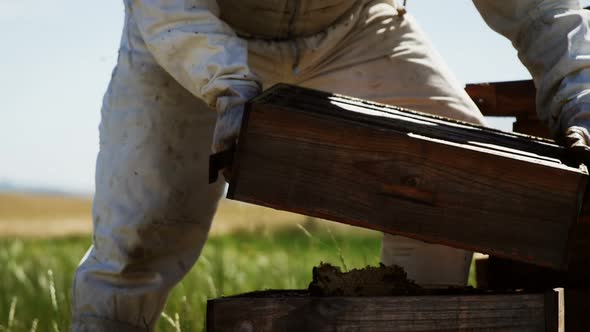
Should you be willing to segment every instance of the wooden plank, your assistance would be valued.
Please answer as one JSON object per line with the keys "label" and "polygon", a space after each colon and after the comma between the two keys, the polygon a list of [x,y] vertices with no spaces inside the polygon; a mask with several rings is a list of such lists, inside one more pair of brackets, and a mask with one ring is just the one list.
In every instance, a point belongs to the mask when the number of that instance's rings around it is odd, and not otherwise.
{"label": "wooden plank", "polygon": [[565,288],[558,291],[563,292],[564,302],[563,312],[564,316],[564,332],[586,332],[590,330],[590,307],[588,304],[590,297],[590,288]]}
{"label": "wooden plank", "polygon": [[552,292],[548,294],[540,293],[527,294],[523,293],[503,294],[469,295],[395,296],[371,297],[313,297],[297,294],[245,295],[209,300],[207,304],[207,332],[244,331],[268,332],[275,331],[367,331],[371,332],[392,331],[518,331],[557,331],[557,296]]}
{"label": "wooden plank", "polygon": [[569,246],[570,258],[567,271],[559,271],[534,265],[496,257],[490,257],[484,260],[476,260],[476,273],[478,280],[478,286],[493,289],[544,288],[567,287],[576,289],[587,287],[590,279],[590,197],[588,191],[578,220],[571,226]]}
{"label": "wooden plank", "polygon": [[568,285],[579,286],[587,286],[590,279],[590,188],[587,188],[584,198],[584,202],[578,220],[573,226],[570,233],[570,238],[568,250],[569,256],[568,281]]}
{"label": "wooden plank", "polygon": [[525,80],[521,81],[515,81],[484,83],[468,84],[465,89],[482,113],[487,116],[517,117],[513,127],[513,131],[542,138],[552,138],[547,126],[538,119],[535,100],[536,96],[536,90],[532,80]]}
{"label": "wooden plank", "polygon": [[507,148],[524,151],[539,156],[544,156],[554,159],[563,159],[565,150],[550,140],[536,139],[529,139],[528,135],[497,130],[418,112],[393,106],[389,106],[349,97],[283,84],[279,84],[270,89],[265,93],[254,100],[252,104],[267,104],[299,111],[305,110],[312,113],[336,117],[342,120],[349,120],[359,124],[384,126],[390,129],[405,132],[417,132],[425,136],[447,140],[459,143],[467,142],[472,140],[501,148]]}
{"label": "wooden plank", "polygon": [[560,323],[559,310],[559,303],[558,299],[559,295],[556,291],[551,290],[545,292],[544,296],[545,296],[544,302],[545,316],[545,331],[558,331]]}
{"label": "wooden plank", "polygon": [[[580,217],[571,232],[573,238],[571,250],[575,253],[572,257],[569,266],[571,273],[567,274],[526,264],[491,256],[489,262],[479,262],[478,276],[482,277],[482,282],[488,283],[491,288],[508,288],[531,287],[556,287],[585,285],[590,278],[590,226],[590,204],[585,203]],[[480,108],[484,115],[499,116],[516,116],[516,121],[513,127],[514,131],[530,135],[547,138],[551,137],[547,126],[539,121],[536,113],[535,98],[536,91],[532,80],[518,81],[468,84],[466,88],[467,92]],[[531,280],[529,275],[537,276]],[[486,273],[481,273],[485,267]]]}
{"label": "wooden plank", "polygon": [[517,119],[513,125],[513,130],[517,132],[538,137],[547,138],[551,138],[550,132],[547,126],[537,119],[533,119],[521,117],[517,117]]}
{"label": "wooden plank", "polygon": [[476,267],[477,284],[479,288],[496,289],[544,289],[560,287],[564,287],[568,285],[568,274],[563,271],[555,270],[534,265],[491,256],[486,259],[476,259]]}
{"label": "wooden plank", "polygon": [[533,118],[537,118],[535,101],[536,91],[533,80],[524,80],[522,81],[514,81],[487,83],[471,84],[466,85],[466,91],[470,96],[485,116],[511,116]]}
{"label": "wooden plank", "polygon": [[[476,274],[478,287],[493,289],[510,289],[531,288],[538,289],[545,288],[568,287],[583,287],[588,285],[589,277],[588,252],[578,247],[578,255],[574,255],[574,260],[570,261],[567,271],[561,271],[492,256],[487,259],[482,259],[476,260]],[[589,247],[586,241],[585,246]]]}
{"label": "wooden plank", "polygon": [[295,87],[279,86],[257,99],[248,106],[236,154],[228,197],[234,199],[439,243],[559,269],[567,268],[570,231],[580,209],[582,193],[588,179],[585,169],[566,166],[559,160],[565,156],[564,150],[550,142],[484,128],[417,113]]}

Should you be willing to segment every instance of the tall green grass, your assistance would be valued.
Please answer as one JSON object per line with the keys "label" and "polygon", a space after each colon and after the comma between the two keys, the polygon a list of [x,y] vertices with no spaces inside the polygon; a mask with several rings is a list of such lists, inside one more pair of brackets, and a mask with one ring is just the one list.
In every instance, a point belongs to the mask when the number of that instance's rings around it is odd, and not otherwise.
{"label": "tall green grass", "polygon": [[[206,299],[263,289],[289,289],[306,288],[311,279],[311,268],[322,261],[352,268],[378,264],[379,259],[380,237],[378,233],[348,231],[344,232],[332,232],[329,228],[320,225],[313,227],[303,227],[274,231],[248,232],[210,237],[198,262],[183,281],[173,290],[158,326],[158,331],[202,331],[204,324]],[[68,331],[70,323],[70,286],[75,268],[90,243],[88,238],[72,237],[57,239],[31,240],[19,239],[0,239],[0,331]]]}

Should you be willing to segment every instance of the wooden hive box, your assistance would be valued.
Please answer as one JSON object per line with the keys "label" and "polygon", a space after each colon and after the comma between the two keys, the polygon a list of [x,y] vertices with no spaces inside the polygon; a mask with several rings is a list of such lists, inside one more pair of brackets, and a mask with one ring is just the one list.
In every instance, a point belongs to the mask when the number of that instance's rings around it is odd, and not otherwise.
{"label": "wooden hive box", "polygon": [[228,198],[359,226],[558,269],[567,269],[588,175],[585,166],[571,167],[564,163],[567,157],[564,149],[550,141],[491,129],[338,95],[286,85],[277,85],[253,100],[247,106],[238,145],[233,157],[232,176],[228,191]]}
{"label": "wooden hive box", "polygon": [[[387,331],[406,332],[450,331],[557,332],[560,323],[558,297],[556,292],[552,291],[536,293],[497,293],[462,295],[385,296],[377,297],[321,297],[307,296],[305,292],[287,291],[267,291],[209,300],[207,304],[207,332],[286,332],[317,331],[360,331],[383,332]],[[577,332],[582,330],[571,329],[566,332]]]}

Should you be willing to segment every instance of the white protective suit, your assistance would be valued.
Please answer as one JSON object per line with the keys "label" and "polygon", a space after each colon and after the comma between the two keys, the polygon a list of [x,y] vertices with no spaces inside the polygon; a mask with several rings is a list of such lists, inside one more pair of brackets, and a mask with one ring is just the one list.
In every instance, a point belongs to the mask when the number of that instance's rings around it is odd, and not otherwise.
{"label": "white protective suit", "polygon": [[[151,331],[159,317],[169,291],[188,271],[196,260],[205,241],[224,184],[207,185],[208,158],[214,132],[214,150],[221,150],[235,140],[241,117],[243,103],[273,83],[286,82],[393,104],[481,124],[483,117],[436,53],[410,14],[400,15],[401,6],[390,0],[217,0],[125,0],[126,15],[118,62],[103,102],[93,215],[94,225],[93,244],[76,272],[73,288],[73,330],[78,331]],[[538,88],[539,115],[557,135],[573,125],[587,128],[590,73],[590,59],[588,17],[577,1],[531,0],[507,1],[473,0],[483,17],[491,27],[511,40],[519,52],[519,57],[531,72]],[[385,236],[382,260],[404,266],[410,277],[425,285],[465,285],[471,254],[464,251],[393,236]]]}

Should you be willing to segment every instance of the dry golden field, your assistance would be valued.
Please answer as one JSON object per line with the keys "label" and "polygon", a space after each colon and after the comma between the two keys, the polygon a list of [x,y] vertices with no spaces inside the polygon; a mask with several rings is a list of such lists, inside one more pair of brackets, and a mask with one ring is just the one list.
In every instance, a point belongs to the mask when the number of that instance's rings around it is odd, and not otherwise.
{"label": "dry golden field", "polygon": [[[47,237],[90,234],[92,228],[91,221],[91,197],[45,195],[39,194],[0,193],[0,237]],[[300,225],[306,227],[312,227],[318,223],[329,224],[331,229],[337,232],[341,231],[345,232],[352,229],[356,232],[371,232],[366,230],[326,221],[321,221],[296,214],[284,212],[230,200],[222,199],[219,206],[217,214],[212,226],[211,235],[218,235],[231,233],[237,231],[273,231]]]}

